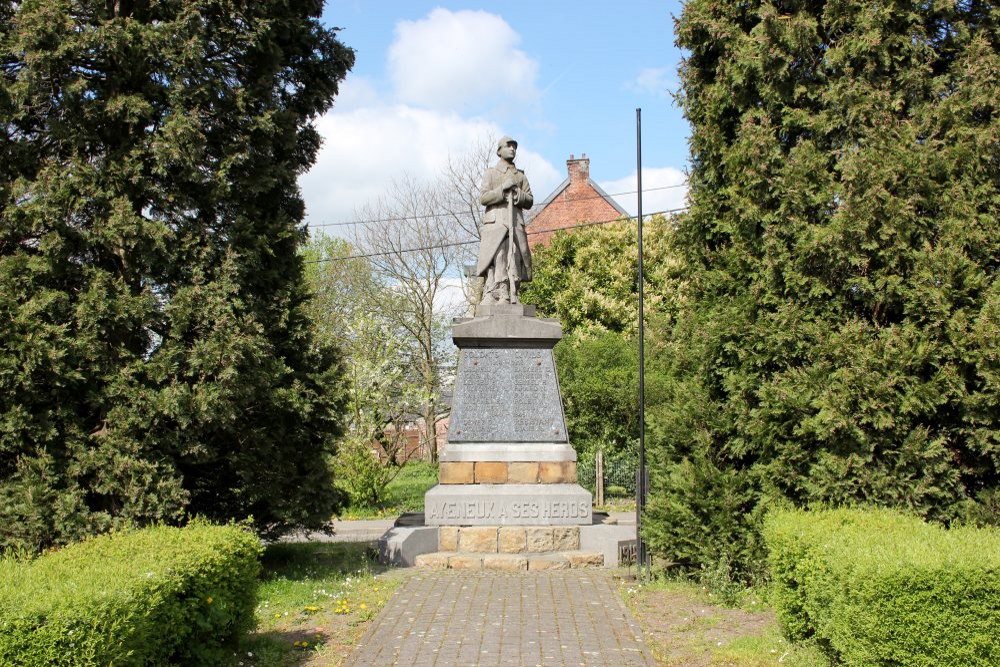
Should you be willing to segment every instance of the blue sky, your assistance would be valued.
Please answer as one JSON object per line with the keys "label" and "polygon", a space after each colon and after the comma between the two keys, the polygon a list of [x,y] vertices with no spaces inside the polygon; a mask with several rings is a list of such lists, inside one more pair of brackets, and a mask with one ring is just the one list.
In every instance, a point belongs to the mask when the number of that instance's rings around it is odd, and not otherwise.
{"label": "blue sky", "polygon": [[[680,2],[615,2],[543,0],[496,3],[474,2],[369,1],[327,2],[323,23],[341,27],[340,40],[356,50],[357,61],[331,111],[316,123],[326,140],[316,165],[301,181],[312,224],[355,220],[356,209],[380,194],[393,179],[432,180],[451,156],[462,154],[487,135],[509,134],[519,141],[518,163],[530,179],[538,201],[566,177],[566,158],[584,153],[591,159],[591,177],[612,194],[635,189],[635,108],[642,107],[644,213],[683,204],[684,188],[650,189],[682,182],[687,159],[688,125],[668,93],[677,88],[677,66],[682,54],[673,44],[673,16],[680,13]],[[634,195],[616,197],[625,208],[635,211]]]}

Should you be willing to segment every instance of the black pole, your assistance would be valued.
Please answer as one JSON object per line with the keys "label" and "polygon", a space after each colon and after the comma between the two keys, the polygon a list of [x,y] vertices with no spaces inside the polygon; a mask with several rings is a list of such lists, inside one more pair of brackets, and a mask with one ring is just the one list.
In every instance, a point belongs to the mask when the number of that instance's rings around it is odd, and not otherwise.
{"label": "black pole", "polygon": [[642,515],[646,500],[645,420],[644,415],[644,288],[643,243],[642,187],[641,128],[641,109],[636,108],[636,131],[638,226],[638,285],[639,373],[638,402],[639,416],[639,469],[636,487],[636,506],[637,574],[641,574],[647,560],[646,547],[641,535]]}

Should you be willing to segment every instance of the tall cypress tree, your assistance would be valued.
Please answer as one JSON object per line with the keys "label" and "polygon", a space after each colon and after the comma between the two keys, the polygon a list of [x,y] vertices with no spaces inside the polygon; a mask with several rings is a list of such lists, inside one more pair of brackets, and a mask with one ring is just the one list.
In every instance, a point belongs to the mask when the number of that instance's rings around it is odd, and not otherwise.
{"label": "tall cypress tree", "polygon": [[297,246],[304,241],[297,177],[313,162],[320,140],[310,121],[329,107],[354,55],[317,21],[323,2],[29,0],[0,2],[0,492],[0,547],[40,548],[133,521],[174,521],[196,513],[220,519],[251,517],[264,532],[321,524],[339,505],[325,459],[340,428],[339,413],[343,397],[337,352],[317,343],[303,306],[307,297]]}
{"label": "tall cypress tree", "polygon": [[1000,455],[1000,129],[1000,8],[992,2],[820,1],[741,2],[690,0],[677,24],[678,43],[689,52],[682,68],[684,110],[692,126],[691,209],[675,234],[690,290],[684,315],[666,338],[663,360],[672,378],[671,397],[652,417],[657,435],[648,539],[662,553],[693,565],[727,558],[745,572],[758,554],[755,521],[773,503],[818,504],[872,503],[897,507],[934,519],[997,522]]}

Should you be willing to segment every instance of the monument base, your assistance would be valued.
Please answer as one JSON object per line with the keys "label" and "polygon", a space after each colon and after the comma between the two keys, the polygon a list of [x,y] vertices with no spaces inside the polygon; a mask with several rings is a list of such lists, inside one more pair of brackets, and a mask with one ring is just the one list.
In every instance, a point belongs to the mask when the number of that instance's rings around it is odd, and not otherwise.
{"label": "monument base", "polygon": [[590,525],[592,521],[592,495],[577,484],[438,484],[425,494],[425,525],[475,526],[494,525]]}
{"label": "monument base", "polygon": [[481,442],[463,443],[449,443],[442,453],[439,460],[445,462],[485,461],[526,462],[552,462],[577,461],[577,453],[568,443],[510,442],[501,442],[493,443]]}

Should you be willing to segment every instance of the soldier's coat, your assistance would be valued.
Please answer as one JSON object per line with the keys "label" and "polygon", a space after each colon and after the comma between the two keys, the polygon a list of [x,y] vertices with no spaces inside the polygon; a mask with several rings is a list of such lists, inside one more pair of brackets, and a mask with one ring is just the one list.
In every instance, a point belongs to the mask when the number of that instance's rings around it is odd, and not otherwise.
{"label": "soldier's coat", "polygon": [[532,278],[532,263],[523,220],[523,210],[530,209],[533,204],[533,196],[523,171],[501,159],[497,165],[486,170],[483,179],[480,202],[485,208],[476,272],[478,276],[485,277],[494,264],[504,272],[494,274],[497,281],[506,280],[506,256],[498,258],[498,251],[503,245],[506,254],[505,240],[510,226],[508,205],[502,190],[503,179],[511,172],[515,184],[514,221],[515,261],[518,271],[518,281],[529,282]]}

